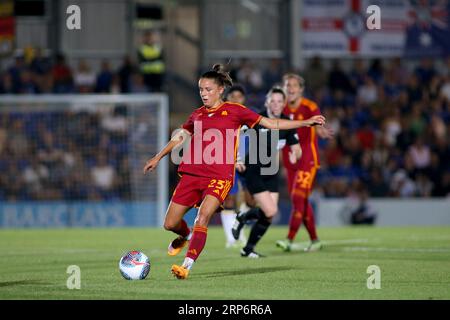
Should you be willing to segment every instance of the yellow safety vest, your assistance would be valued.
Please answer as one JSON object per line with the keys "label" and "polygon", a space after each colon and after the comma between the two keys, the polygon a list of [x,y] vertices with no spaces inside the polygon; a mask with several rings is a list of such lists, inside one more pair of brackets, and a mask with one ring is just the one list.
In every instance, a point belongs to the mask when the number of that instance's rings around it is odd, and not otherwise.
{"label": "yellow safety vest", "polygon": [[153,46],[144,44],[140,47],[139,51],[140,65],[140,69],[143,74],[160,74],[164,73],[165,69],[165,65],[162,59],[162,49],[158,46]]}

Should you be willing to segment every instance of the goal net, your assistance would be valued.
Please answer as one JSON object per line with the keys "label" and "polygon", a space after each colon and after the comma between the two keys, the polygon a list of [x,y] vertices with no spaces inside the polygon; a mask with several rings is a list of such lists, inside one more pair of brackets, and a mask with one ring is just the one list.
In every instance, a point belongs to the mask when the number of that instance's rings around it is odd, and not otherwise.
{"label": "goal net", "polygon": [[143,175],[143,167],[147,159],[158,152],[168,140],[168,100],[166,94],[148,94],[144,95],[50,95],[28,96],[1,96],[0,101],[0,169],[2,173],[0,179],[0,227],[105,226],[140,226],[161,225],[167,204],[168,176],[167,158],[161,162],[154,173]]}

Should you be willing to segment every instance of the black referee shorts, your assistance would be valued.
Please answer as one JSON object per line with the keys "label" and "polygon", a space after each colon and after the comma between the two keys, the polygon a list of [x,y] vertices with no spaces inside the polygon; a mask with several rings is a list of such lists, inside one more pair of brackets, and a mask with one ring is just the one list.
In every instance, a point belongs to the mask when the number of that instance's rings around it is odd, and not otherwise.
{"label": "black referee shorts", "polygon": [[273,192],[278,192],[278,174],[272,175],[261,175],[261,168],[258,166],[247,166],[247,169],[244,174],[245,179],[247,188],[251,194],[254,194],[266,191]]}

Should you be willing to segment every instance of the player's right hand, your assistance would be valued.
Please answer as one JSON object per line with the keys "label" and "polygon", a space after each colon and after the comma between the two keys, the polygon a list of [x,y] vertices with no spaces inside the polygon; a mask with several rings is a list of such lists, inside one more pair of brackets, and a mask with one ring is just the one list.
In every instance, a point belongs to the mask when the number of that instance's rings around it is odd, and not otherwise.
{"label": "player's right hand", "polygon": [[289,152],[289,161],[291,164],[295,164],[297,161],[297,157],[295,153],[296,152],[290,151]]}
{"label": "player's right hand", "polygon": [[320,115],[315,115],[310,118],[306,120],[305,120],[308,124],[308,126],[323,125],[324,125],[326,121],[324,116]]}
{"label": "player's right hand", "polygon": [[146,165],[144,167],[143,172],[144,174],[150,171],[150,172],[154,170],[156,168],[159,161],[160,160],[155,157],[147,161]]}

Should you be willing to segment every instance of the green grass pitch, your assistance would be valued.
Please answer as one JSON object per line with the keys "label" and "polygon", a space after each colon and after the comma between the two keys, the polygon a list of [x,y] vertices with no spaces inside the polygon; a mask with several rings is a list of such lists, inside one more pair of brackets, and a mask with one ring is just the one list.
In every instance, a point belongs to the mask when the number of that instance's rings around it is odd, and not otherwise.
{"label": "green grass pitch", "polygon": [[[169,257],[166,252],[167,245],[174,235],[162,229],[64,229],[42,230],[0,230],[0,299],[154,299],[173,300],[218,299],[235,300],[268,299],[450,299],[450,227],[373,227],[319,228],[318,232],[325,246],[320,252],[307,253],[297,250],[287,253],[281,252],[274,244],[276,240],[284,238],[288,227],[271,227],[256,249],[269,257],[258,259],[241,258],[238,249],[224,249],[224,232],[220,227],[210,227],[206,246],[187,280],[176,280],[169,271],[172,264],[179,264],[183,261],[185,250],[178,257]],[[118,262],[122,254],[133,249],[142,250],[151,260],[150,275],[144,281],[128,281],[122,278],[118,269]],[[66,272],[69,265],[78,265],[81,270],[81,290],[68,290],[65,283],[70,275]],[[369,265],[379,266],[381,273],[381,289],[367,289],[367,280],[372,275],[366,272]],[[308,239],[303,227],[297,238],[299,242]]]}

